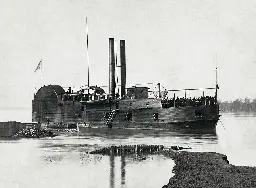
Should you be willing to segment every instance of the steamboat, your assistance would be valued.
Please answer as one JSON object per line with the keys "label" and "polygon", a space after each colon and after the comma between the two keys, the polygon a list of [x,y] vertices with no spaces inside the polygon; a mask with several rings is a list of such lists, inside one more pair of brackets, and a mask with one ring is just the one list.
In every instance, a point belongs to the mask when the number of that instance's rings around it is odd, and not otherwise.
{"label": "steamboat", "polygon": [[[216,68],[216,83],[215,87],[200,89],[202,93],[201,97],[187,97],[185,92],[199,89],[183,89],[185,96],[181,97],[176,94],[182,90],[171,90],[163,89],[160,83],[156,83],[156,90],[153,95],[148,86],[136,85],[132,87],[126,87],[126,63],[125,40],[120,40],[120,65],[117,67],[117,57],[115,53],[115,38],[109,38],[109,92],[107,94],[103,87],[89,85],[89,72],[88,75],[88,83],[85,88],[75,91],[70,87],[66,89],[58,85],[49,85],[41,87],[34,96],[32,103],[32,121],[51,127],[67,127],[92,128],[96,127],[121,128],[150,129],[171,129],[175,127],[202,128],[214,128],[219,118],[219,107],[217,99],[218,94],[217,73]],[[119,86],[116,81],[116,74],[117,68],[120,68],[120,74],[121,82]],[[205,90],[213,90],[213,96],[205,96]],[[170,97],[169,93],[173,94]]]}

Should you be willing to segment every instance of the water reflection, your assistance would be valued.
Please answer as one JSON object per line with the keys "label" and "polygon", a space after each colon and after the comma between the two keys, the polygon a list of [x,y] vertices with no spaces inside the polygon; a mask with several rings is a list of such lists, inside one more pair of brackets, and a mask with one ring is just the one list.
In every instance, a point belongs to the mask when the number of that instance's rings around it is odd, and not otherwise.
{"label": "water reflection", "polygon": [[255,116],[244,116],[224,115],[221,120],[223,124],[218,123],[216,130],[208,129],[195,130],[187,129],[179,129],[171,131],[161,130],[148,130],[100,129],[102,130],[92,129],[77,133],[72,133],[60,132],[60,135],[54,138],[34,139],[8,140],[9,139],[0,140],[0,187],[9,187],[32,188],[42,188],[71,187],[82,188],[86,187],[97,188],[107,187],[112,188],[160,187],[167,183],[172,174],[173,161],[160,155],[155,155],[145,156],[146,160],[137,160],[137,156],[112,156],[92,155],[87,153],[93,150],[114,145],[135,145],[133,144],[162,145],[169,147],[175,145],[186,147],[188,146],[192,147],[192,151],[213,151],[227,154],[230,162],[234,164],[249,165],[255,165],[256,150],[255,145],[256,139]]}
{"label": "water reflection", "polygon": [[145,160],[136,159],[135,155],[126,156],[122,155],[123,156],[117,156],[112,155],[108,156],[104,156],[109,158],[109,188],[121,187],[121,188],[144,187],[160,187],[167,183],[169,178],[173,176],[172,169],[174,165],[174,161],[166,158],[162,156],[152,155],[154,156],[147,156]]}
{"label": "water reflection", "polygon": [[121,158],[121,187],[124,188],[125,186],[125,177],[126,173],[125,168],[126,163],[125,162],[125,156],[122,155]]}
{"label": "water reflection", "polygon": [[119,138],[136,137],[140,137],[144,136],[149,137],[147,136],[161,137],[165,135],[184,135],[188,136],[199,135],[207,135],[216,136],[216,129],[211,127],[212,128],[191,129],[193,128],[181,128],[177,127],[174,129],[169,130],[153,129],[132,129],[112,128],[113,129],[105,128],[87,128],[80,130],[79,134],[80,138],[86,139],[86,136],[90,136],[104,138],[115,139]]}
{"label": "water reflection", "polygon": [[86,139],[86,141],[92,150],[98,147],[98,146],[103,147],[107,147],[113,145],[132,145],[137,144],[137,145],[141,144],[154,145],[163,145],[169,147],[173,145],[177,145],[185,147],[189,146],[198,150],[200,147],[202,151],[211,151],[215,150],[214,148],[218,142],[217,138],[216,129],[210,128],[212,129],[192,129],[184,128],[186,129],[166,130],[146,130],[124,129],[105,129],[89,128],[91,129],[86,129],[78,133],[73,133],[77,135],[77,139]]}
{"label": "water reflection", "polygon": [[114,188],[115,186],[114,187],[115,181],[115,159],[114,155],[110,155],[110,188]]}
{"label": "water reflection", "polygon": [[[74,181],[75,177],[67,177],[67,175],[58,171],[70,173],[70,170],[75,175],[83,179],[80,183],[76,183],[77,187],[93,187],[91,188],[104,187],[114,188],[119,187],[125,188],[142,187],[160,187],[168,182],[168,180],[172,175],[172,169],[174,165],[173,160],[160,155],[145,156],[146,160],[139,160],[138,156],[134,155],[124,156],[107,156],[87,154],[93,149],[102,147],[105,145],[109,144],[107,140],[103,140],[103,143],[89,147],[90,143],[82,144],[82,142],[86,142],[89,140],[97,140],[97,138],[91,137],[91,139],[79,139],[78,136],[60,136],[57,138],[40,140],[37,146],[41,160],[44,164],[41,168],[42,172],[41,176],[47,178],[52,174],[58,174],[59,179],[63,178],[63,181]],[[119,140],[114,140],[115,144],[118,146]],[[47,171],[47,169],[52,171],[46,175]],[[163,174],[160,176],[156,176],[156,174]],[[82,149],[79,147],[85,147]],[[53,187],[49,185],[48,187]]]}

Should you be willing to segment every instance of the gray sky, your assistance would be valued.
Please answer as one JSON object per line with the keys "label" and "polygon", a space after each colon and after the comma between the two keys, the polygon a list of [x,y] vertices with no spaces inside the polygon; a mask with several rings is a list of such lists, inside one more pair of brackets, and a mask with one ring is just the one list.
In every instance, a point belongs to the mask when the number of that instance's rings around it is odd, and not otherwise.
{"label": "gray sky", "polygon": [[[127,65],[127,83],[134,83],[161,82],[167,89],[215,87],[215,65],[218,64],[219,70],[220,100],[231,100],[237,97],[249,97],[254,98],[256,94],[256,88],[254,84],[256,80],[255,70],[256,66],[256,41],[255,37],[256,29],[256,0],[250,0],[150,0],[33,0],[0,0],[0,61],[1,65],[0,74],[0,109],[11,109],[18,108],[31,109],[31,101],[33,96],[34,86],[39,84],[40,72],[33,73],[39,61],[43,58],[43,84],[58,84],[64,86],[80,86],[87,83],[86,39],[85,28],[85,20],[87,15],[89,24],[89,50],[91,69],[91,84],[108,85],[108,37],[114,37],[118,42],[121,38],[126,40]],[[31,111],[27,115],[31,118]]]}

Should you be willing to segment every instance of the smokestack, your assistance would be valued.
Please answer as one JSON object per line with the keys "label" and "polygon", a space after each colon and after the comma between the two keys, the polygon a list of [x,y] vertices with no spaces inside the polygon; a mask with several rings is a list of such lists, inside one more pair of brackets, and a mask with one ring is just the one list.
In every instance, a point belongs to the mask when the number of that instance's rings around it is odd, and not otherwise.
{"label": "smokestack", "polygon": [[109,38],[109,93],[113,100],[115,97],[115,85],[116,87],[115,80],[115,59],[114,42],[114,38]]}
{"label": "smokestack", "polygon": [[120,40],[120,56],[121,72],[121,97],[124,97],[126,93],[125,94],[126,82],[126,60],[125,45],[125,40]]}

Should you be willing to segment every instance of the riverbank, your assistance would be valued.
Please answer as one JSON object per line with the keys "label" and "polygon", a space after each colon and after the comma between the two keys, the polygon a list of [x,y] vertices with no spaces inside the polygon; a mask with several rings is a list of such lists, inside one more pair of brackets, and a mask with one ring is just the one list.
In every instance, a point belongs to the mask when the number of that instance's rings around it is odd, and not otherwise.
{"label": "riverbank", "polygon": [[171,158],[175,161],[175,165],[172,171],[176,174],[168,181],[170,182],[166,185],[162,187],[166,188],[201,187],[227,187],[231,188],[244,187],[256,187],[256,167],[236,166],[229,164],[228,160],[226,156],[222,154],[211,152],[187,152],[184,151],[180,152],[166,152],[163,154]]}

